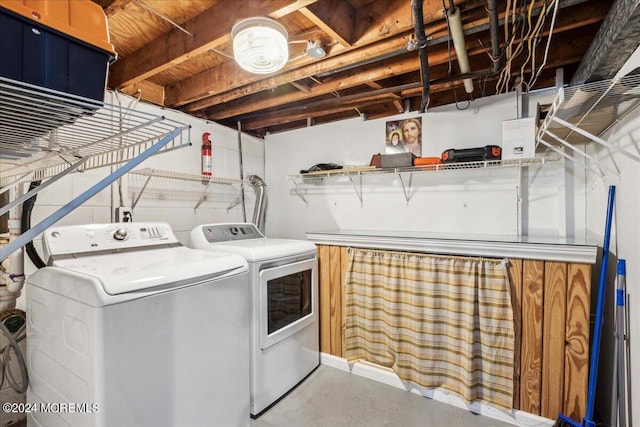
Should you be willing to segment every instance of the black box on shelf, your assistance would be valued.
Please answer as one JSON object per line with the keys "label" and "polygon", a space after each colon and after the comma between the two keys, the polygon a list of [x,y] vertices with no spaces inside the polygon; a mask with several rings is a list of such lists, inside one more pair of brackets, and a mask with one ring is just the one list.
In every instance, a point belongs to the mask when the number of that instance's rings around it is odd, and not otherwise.
{"label": "black box on shelf", "polygon": [[409,167],[413,166],[413,161],[416,156],[412,153],[406,152],[408,153],[385,154],[381,155],[381,161],[380,168],[386,168]]}
{"label": "black box on shelf", "polygon": [[444,163],[467,162],[489,161],[494,160],[501,160],[501,156],[502,150],[500,146],[492,145],[486,145],[488,146],[463,149],[451,149],[443,151],[441,158]]}

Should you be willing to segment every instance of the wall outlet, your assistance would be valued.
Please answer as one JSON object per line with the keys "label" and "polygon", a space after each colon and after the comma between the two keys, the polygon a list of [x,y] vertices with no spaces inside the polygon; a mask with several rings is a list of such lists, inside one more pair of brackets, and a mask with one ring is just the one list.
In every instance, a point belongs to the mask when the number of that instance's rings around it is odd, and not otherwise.
{"label": "wall outlet", "polygon": [[133,222],[133,213],[131,208],[129,207],[120,207],[116,208],[116,221],[119,222]]}

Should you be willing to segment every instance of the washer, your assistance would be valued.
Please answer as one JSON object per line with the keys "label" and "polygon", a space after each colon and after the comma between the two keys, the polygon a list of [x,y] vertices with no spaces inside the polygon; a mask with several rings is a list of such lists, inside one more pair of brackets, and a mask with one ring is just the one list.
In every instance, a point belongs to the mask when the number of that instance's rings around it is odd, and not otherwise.
{"label": "washer", "polygon": [[47,426],[240,426],[249,424],[249,357],[250,311],[246,302],[249,297],[248,267],[245,259],[237,255],[195,250],[182,246],[167,223],[121,223],[50,228],[43,234],[43,246],[48,265],[28,277],[26,289],[27,314],[27,360],[30,378],[27,402],[38,405],[39,412],[29,412],[28,425]]}
{"label": "washer", "polygon": [[319,365],[318,292],[317,251],[314,244],[307,241],[267,238],[252,224],[244,223],[200,225],[191,231],[190,247],[240,254],[248,261],[250,273],[251,303],[251,413],[254,419],[299,383]]}

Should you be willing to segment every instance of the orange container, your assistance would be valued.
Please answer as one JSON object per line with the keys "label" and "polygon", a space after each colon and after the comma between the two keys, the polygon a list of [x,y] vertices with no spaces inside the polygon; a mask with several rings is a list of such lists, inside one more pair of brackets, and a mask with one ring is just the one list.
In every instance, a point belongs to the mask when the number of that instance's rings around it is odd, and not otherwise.
{"label": "orange container", "polygon": [[96,108],[100,107],[103,101],[109,62],[115,59],[116,53],[110,42],[105,14],[100,6],[88,0],[0,0],[0,72],[0,77],[97,101]]}
{"label": "orange container", "polygon": [[109,53],[115,58],[116,53],[110,41],[106,16],[100,6],[90,0],[0,0],[0,7],[47,27],[94,46]]}
{"label": "orange container", "polygon": [[418,158],[414,158],[414,166],[419,166],[432,165],[441,164],[442,162],[440,158],[438,157],[422,157]]}

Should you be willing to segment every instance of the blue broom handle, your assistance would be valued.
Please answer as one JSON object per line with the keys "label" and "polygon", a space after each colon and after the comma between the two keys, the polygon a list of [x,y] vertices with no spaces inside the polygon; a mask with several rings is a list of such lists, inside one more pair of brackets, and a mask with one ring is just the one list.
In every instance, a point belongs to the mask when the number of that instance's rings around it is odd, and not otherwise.
{"label": "blue broom handle", "polygon": [[596,312],[594,331],[594,337],[592,346],[589,377],[587,407],[584,426],[594,425],[593,419],[598,362],[600,345],[605,291],[611,229],[615,194],[615,186],[611,185],[609,188],[608,204],[603,247],[603,254],[601,264]]}

